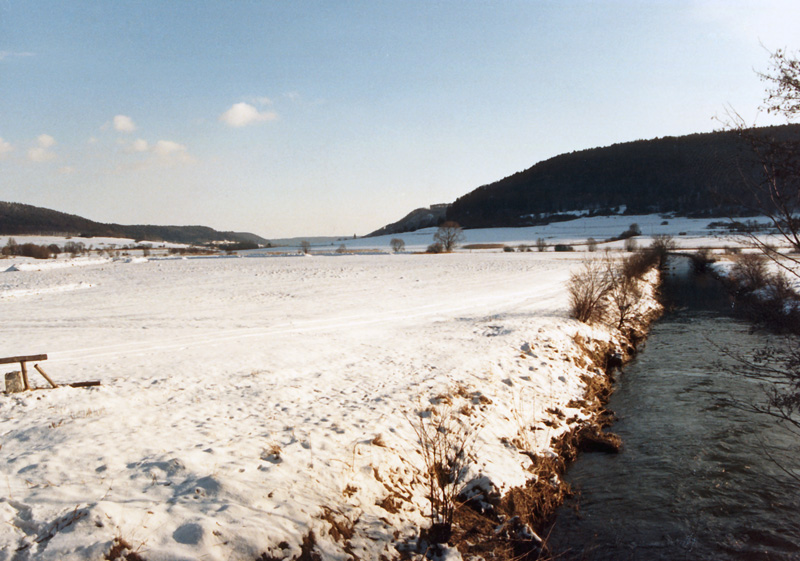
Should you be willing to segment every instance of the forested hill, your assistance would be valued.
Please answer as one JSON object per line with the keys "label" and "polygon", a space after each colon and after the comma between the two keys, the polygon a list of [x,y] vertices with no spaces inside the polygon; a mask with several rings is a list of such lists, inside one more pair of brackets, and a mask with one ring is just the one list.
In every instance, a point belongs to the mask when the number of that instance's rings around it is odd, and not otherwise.
{"label": "forested hill", "polygon": [[86,237],[116,237],[147,241],[160,241],[190,244],[202,244],[216,241],[249,242],[267,245],[268,241],[254,234],[233,232],[221,232],[205,226],[169,226],[108,224],[100,223],[78,216],[30,205],[0,201],[0,235],[70,235]]}
{"label": "forested hill", "polygon": [[[759,171],[748,145],[734,132],[727,131],[636,141],[560,155],[541,162],[528,169],[491,184],[480,187],[456,200],[447,211],[447,219],[456,221],[465,227],[523,226],[551,220],[560,213],[577,210],[587,210],[601,214],[609,214],[616,208],[624,205],[629,213],[651,213],[674,212],[688,216],[707,216],[722,215],[736,210],[722,205],[715,193],[727,193],[741,188],[744,178],[757,179]],[[757,129],[759,134],[800,138],[800,124]]]}

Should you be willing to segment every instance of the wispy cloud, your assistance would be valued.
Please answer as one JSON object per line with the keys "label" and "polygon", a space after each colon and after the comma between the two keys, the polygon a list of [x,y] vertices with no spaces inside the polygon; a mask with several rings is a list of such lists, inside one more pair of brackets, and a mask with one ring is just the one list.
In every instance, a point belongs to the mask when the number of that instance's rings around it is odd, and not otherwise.
{"label": "wispy cloud", "polygon": [[43,134],[37,137],[37,141],[40,147],[45,149],[50,148],[56,144],[55,139],[51,135]]}
{"label": "wispy cloud", "polygon": [[121,143],[124,147],[124,151],[129,154],[143,154],[147,156],[145,160],[139,162],[140,166],[147,167],[152,164],[173,165],[195,163],[196,159],[189,153],[187,146],[171,140],[159,140],[152,144],[140,138],[129,142],[122,141]]}
{"label": "wispy cloud", "polygon": [[238,128],[257,123],[275,120],[278,116],[275,112],[267,111],[260,111],[254,106],[244,102],[240,102],[233,105],[219,117],[219,120],[229,126]]}
{"label": "wispy cloud", "polygon": [[0,137],[0,159],[1,159],[8,154],[14,150],[14,146]]}
{"label": "wispy cloud", "polygon": [[135,131],[137,127],[133,121],[129,116],[124,115],[116,115],[113,119],[113,127],[116,131],[125,133],[129,133]]}
{"label": "wispy cloud", "polygon": [[35,53],[29,52],[0,51],[0,62],[11,58],[26,57],[30,57],[35,56]]}
{"label": "wispy cloud", "polygon": [[163,140],[159,140],[152,146],[151,151],[160,158],[177,162],[187,162],[194,159],[189,154],[186,146],[173,141]]}
{"label": "wispy cloud", "polygon": [[150,147],[147,141],[143,139],[137,139],[129,144],[126,149],[126,151],[134,153],[138,153],[145,152],[149,151]]}
{"label": "wispy cloud", "polygon": [[56,145],[55,139],[50,135],[46,134],[41,134],[37,139],[37,146],[30,148],[27,153],[27,156],[30,161],[40,163],[50,161],[56,158],[56,154],[49,149]]}

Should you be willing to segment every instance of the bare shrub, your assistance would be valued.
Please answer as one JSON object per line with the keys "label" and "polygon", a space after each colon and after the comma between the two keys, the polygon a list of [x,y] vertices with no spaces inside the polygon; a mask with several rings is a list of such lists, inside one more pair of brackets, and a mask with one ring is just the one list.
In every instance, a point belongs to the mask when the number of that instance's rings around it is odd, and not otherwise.
{"label": "bare shrub", "polygon": [[738,257],[731,270],[731,276],[738,285],[745,290],[750,291],[757,290],[766,286],[769,278],[767,257],[760,253],[745,253]]}
{"label": "bare shrub", "polygon": [[337,248],[336,253],[338,254],[342,254],[347,253],[347,249],[345,244],[342,244]]}
{"label": "bare shrub", "polygon": [[36,259],[46,259],[50,258],[50,251],[46,246],[29,243],[26,243],[16,246],[15,255],[35,258]]}
{"label": "bare shrub", "polygon": [[692,260],[693,269],[696,274],[706,273],[709,269],[710,264],[714,263],[716,259],[710,249],[711,248],[699,248],[695,253],[690,256]]}
{"label": "bare shrub", "polygon": [[586,261],[580,270],[572,274],[568,283],[568,289],[570,306],[573,317],[584,323],[593,323],[601,320],[605,312],[605,307],[604,299],[608,293],[610,287],[606,268],[601,260]]}
{"label": "bare shrub", "polygon": [[426,252],[427,253],[437,254],[442,253],[445,251],[444,246],[440,243],[436,242],[436,243],[431,244],[427,247]]}
{"label": "bare shrub", "polygon": [[537,251],[542,252],[546,251],[547,247],[547,244],[545,239],[541,237],[536,239],[536,245]]}
{"label": "bare shrub", "polygon": [[587,248],[589,252],[595,252],[597,249],[597,241],[593,238],[591,237],[587,239]]}
{"label": "bare shrub", "polygon": [[310,249],[311,243],[306,240],[302,240],[300,243],[300,249],[301,253],[306,254],[310,253]]}
{"label": "bare shrub", "polygon": [[638,248],[638,244],[636,240],[632,237],[629,237],[625,239],[624,244],[624,250],[627,252],[633,252],[637,250]]}
{"label": "bare shrub", "polygon": [[85,252],[85,245],[81,242],[74,242],[70,241],[64,244],[64,252],[70,253],[71,257],[74,257]]}
{"label": "bare shrub", "polygon": [[14,238],[9,238],[5,247],[2,248],[2,254],[6,256],[18,256],[31,257],[37,259],[49,259],[52,253],[48,246],[31,243],[18,244]]}
{"label": "bare shrub", "polygon": [[677,244],[672,236],[665,234],[655,234],[653,237],[649,250],[655,253],[658,257],[661,264],[663,264],[666,258],[668,253],[673,252],[677,249]]}
{"label": "bare shrub", "polygon": [[418,439],[419,451],[424,459],[426,491],[431,504],[431,514],[432,527],[428,535],[440,543],[446,542],[451,535],[453,519],[457,504],[456,500],[466,484],[469,467],[474,455],[474,445],[478,427],[466,424],[459,416],[448,408],[440,408],[420,413],[415,421],[410,421]]}
{"label": "bare shrub", "polygon": [[654,266],[658,263],[658,256],[654,253],[650,251],[643,251],[634,253],[626,257],[622,260],[620,265],[623,276],[629,279],[640,279]]}

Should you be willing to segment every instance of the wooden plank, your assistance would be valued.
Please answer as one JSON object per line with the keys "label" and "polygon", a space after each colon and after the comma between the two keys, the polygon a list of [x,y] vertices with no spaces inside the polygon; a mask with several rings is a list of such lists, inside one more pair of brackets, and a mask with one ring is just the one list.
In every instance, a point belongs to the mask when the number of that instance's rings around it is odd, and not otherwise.
{"label": "wooden plank", "polygon": [[24,389],[26,390],[30,390],[30,386],[28,376],[28,374],[25,362],[23,361],[24,362],[20,362],[22,375],[23,379]]}
{"label": "wooden plank", "polygon": [[47,354],[42,354],[40,355],[20,356],[12,357],[0,358],[0,364],[21,363],[32,361],[42,361],[47,360]]}
{"label": "wooden plank", "polygon": [[69,384],[70,387],[77,388],[89,387],[100,386],[102,382],[98,381],[88,381],[86,382],[78,382]]}
{"label": "wooden plank", "polygon": [[48,381],[53,388],[57,388],[59,386],[58,385],[54,383],[52,379],[43,371],[38,364],[34,364],[34,368]]}

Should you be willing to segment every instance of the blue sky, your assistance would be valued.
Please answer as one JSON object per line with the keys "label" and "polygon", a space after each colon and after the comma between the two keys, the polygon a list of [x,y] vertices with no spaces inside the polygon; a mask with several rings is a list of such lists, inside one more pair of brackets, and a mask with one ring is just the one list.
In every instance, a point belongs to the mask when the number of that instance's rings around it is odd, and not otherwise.
{"label": "blue sky", "polygon": [[[287,2],[119,1],[109,2],[0,0],[0,200],[44,206],[104,222],[207,225],[222,230],[251,231],[266,237],[366,234],[420,206],[445,202],[560,153],[638,139],[714,130],[729,104],[753,122],[765,88],[753,71],[767,69],[769,49],[799,49],[800,5],[793,1],[719,2],[643,1],[371,1]],[[762,114],[757,124],[773,123]]]}

